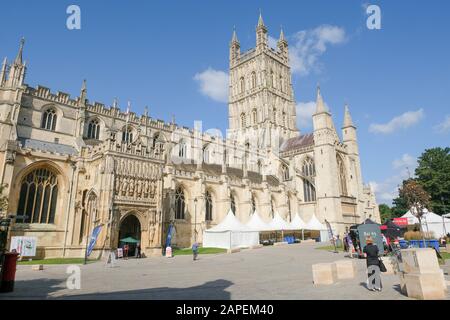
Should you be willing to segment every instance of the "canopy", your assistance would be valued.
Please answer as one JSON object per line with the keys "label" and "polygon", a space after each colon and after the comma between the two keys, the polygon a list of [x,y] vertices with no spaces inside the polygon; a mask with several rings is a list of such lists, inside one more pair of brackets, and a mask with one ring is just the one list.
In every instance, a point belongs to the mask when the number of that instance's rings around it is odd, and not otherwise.
{"label": "canopy", "polygon": [[295,214],[295,215],[290,224],[291,230],[300,230],[305,229],[306,223],[300,218],[298,214]]}
{"label": "canopy", "polygon": [[398,237],[402,236],[403,233],[401,227],[389,220],[387,222],[382,225],[381,224],[380,230],[381,228],[382,232],[387,238],[394,239]]}
{"label": "canopy", "polygon": [[212,247],[228,249],[253,246],[259,244],[259,232],[250,228],[239,221],[230,209],[227,215],[222,222],[214,227],[204,231],[203,234],[203,247]]}
{"label": "canopy", "polygon": [[[427,231],[433,232],[435,237],[440,237],[450,232],[450,219],[444,217],[436,214],[425,209],[424,214],[421,219],[422,221],[422,230]],[[410,225],[419,223],[419,221],[413,214],[410,209],[406,214],[401,217],[407,218]]]}
{"label": "canopy", "polygon": [[135,239],[131,237],[126,237],[128,238],[124,238],[120,240],[120,242],[129,243],[139,243],[140,241]]}
{"label": "canopy", "polygon": [[267,231],[271,230],[268,224],[263,221],[259,215],[256,210],[255,211],[246,225],[247,227],[253,230],[260,231]]}
{"label": "canopy", "polygon": [[270,222],[269,225],[269,230],[279,231],[286,230],[292,230],[291,227],[291,225],[287,222],[280,216],[278,212],[275,212],[274,217]]}
{"label": "canopy", "polygon": [[221,223],[207,230],[209,232],[214,232],[233,231],[255,231],[240,222],[233,213],[231,209],[230,208],[227,215]]}
{"label": "canopy", "polygon": [[313,215],[309,222],[306,224],[305,229],[308,230],[316,230],[318,231],[327,230],[327,227],[319,221],[315,215],[314,213]]}

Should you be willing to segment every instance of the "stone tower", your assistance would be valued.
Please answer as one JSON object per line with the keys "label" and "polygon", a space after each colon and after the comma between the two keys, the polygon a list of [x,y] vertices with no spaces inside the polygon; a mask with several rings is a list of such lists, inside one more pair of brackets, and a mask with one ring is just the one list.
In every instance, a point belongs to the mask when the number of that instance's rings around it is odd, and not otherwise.
{"label": "stone tower", "polygon": [[230,43],[229,98],[229,133],[238,140],[242,142],[257,143],[257,147],[269,147],[274,148],[287,139],[299,135],[296,126],[296,116],[295,103],[291,81],[291,74],[289,62],[288,44],[281,29],[276,49],[269,47],[267,29],[260,14],[256,30],[256,47],[241,54],[239,41],[235,29]]}

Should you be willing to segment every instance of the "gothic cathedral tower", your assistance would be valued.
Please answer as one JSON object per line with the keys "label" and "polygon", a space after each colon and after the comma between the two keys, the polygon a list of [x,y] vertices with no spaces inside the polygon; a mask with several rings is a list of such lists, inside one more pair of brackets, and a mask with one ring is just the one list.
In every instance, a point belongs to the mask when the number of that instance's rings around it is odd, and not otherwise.
{"label": "gothic cathedral tower", "polygon": [[243,53],[240,52],[240,43],[234,30],[230,46],[229,95],[229,133],[237,139],[258,143],[258,147],[276,147],[287,139],[298,135],[298,130],[296,126],[296,116],[295,103],[291,80],[291,73],[289,63],[288,45],[282,29],[277,44],[277,50],[269,47],[267,29],[260,14],[256,32],[256,47]]}

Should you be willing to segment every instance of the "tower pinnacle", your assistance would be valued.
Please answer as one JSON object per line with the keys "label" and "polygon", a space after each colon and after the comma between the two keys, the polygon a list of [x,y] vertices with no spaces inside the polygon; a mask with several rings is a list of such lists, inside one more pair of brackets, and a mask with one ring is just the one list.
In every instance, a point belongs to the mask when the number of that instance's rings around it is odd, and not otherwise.
{"label": "tower pinnacle", "polygon": [[23,46],[24,48],[25,39],[26,38],[22,37],[20,43],[19,50],[14,62],[14,63],[19,65],[22,64]]}
{"label": "tower pinnacle", "polygon": [[343,128],[350,127],[354,127],[354,126],[350,113],[349,108],[347,103],[345,106],[344,117],[344,119]]}

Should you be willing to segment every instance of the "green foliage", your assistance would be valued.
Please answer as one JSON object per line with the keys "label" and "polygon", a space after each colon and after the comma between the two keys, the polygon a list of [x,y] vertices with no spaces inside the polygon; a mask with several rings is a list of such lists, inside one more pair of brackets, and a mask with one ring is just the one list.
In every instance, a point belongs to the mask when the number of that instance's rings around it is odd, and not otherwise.
{"label": "green foliage", "polygon": [[392,210],[388,205],[384,204],[380,204],[379,206],[379,210],[381,219],[382,224],[383,223],[387,221],[392,218]]}
{"label": "green foliage", "polygon": [[[391,209],[391,216],[392,218],[396,217],[400,217],[404,215],[409,209],[409,207],[406,200],[399,192],[399,196],[397,198],[393,199],[393,206]],[[400,188],[404,188],[405,184],[410,180],[413,180],[411,179],[407,179],[402,182],[402,187]]]}
{"label": "green foliage", "polygon": [[432,211],[438,214],[442,214],[450,212],[450,147],[438,148],[428,149],[418,158],[418,166],[415,171],[415,175],[417,176],[417,181],[431,196],[430,206]]}

